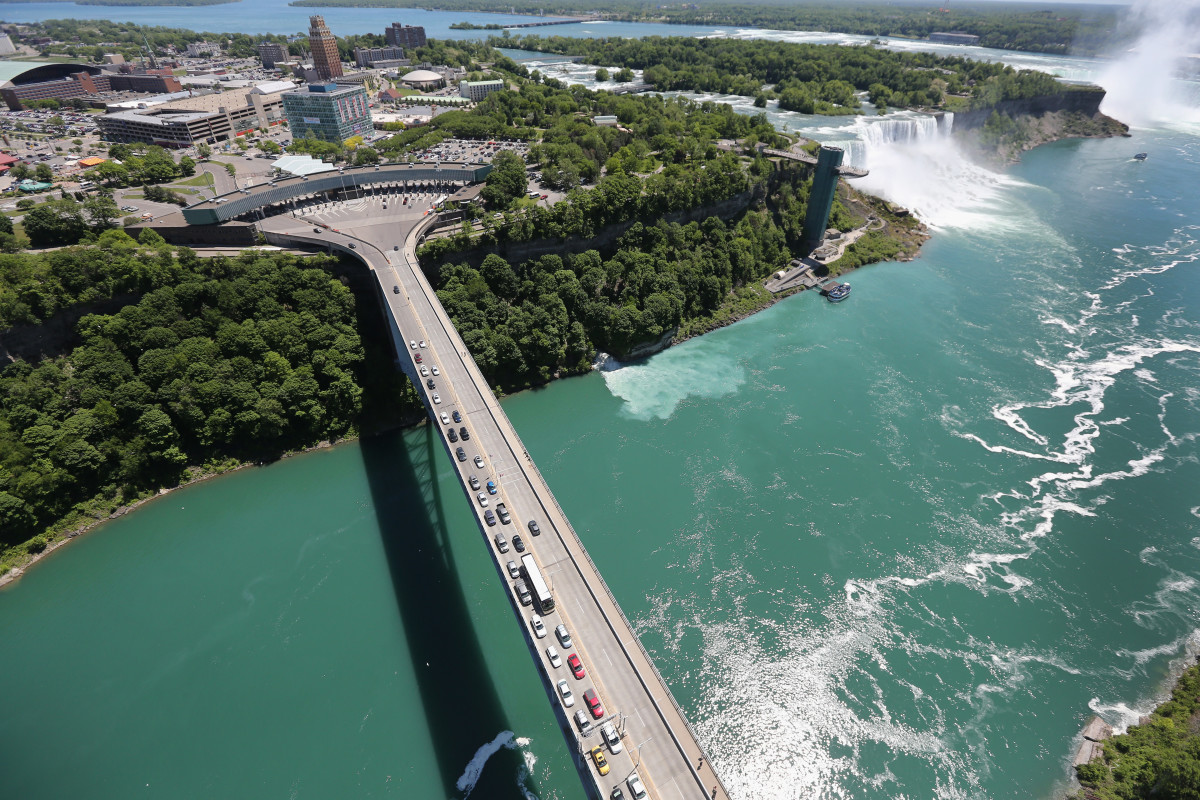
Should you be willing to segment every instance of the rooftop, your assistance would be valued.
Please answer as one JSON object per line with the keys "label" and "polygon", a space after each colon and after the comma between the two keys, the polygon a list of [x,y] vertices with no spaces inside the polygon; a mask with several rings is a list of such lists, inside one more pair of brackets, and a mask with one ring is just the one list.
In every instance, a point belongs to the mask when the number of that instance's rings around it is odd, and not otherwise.
{"label": "rooftop", "polygon": [[271,166],[282,171],[288,172],[296,176],[302,176],[331,171],[336,168],[332,165],[307,155],[288,155],[272,162]]}
{"label": "rooftop", "polygon": [[402,81],[423,82],[438,81],[443,80],[443,76],[436,72],[430,70],[418,69],[407,73],[402,77]]}

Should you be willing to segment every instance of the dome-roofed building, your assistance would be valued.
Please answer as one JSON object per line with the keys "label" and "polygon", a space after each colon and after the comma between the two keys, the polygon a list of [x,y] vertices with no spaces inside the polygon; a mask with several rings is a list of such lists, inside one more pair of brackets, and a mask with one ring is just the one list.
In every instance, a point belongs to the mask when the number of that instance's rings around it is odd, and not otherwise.
{"label": "dome-roofed building", "polygon": [[400,80],[407,86],[420,91],[429,91],[444,88],[446,84],[445,78],[441,75],[430,70],[417,69],[406,74]]}

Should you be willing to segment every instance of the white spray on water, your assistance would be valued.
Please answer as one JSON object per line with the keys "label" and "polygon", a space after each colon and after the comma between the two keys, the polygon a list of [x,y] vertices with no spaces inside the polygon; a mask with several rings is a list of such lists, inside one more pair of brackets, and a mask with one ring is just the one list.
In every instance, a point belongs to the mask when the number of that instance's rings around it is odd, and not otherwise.
{"label": "white spray on water", "polygon": [[1185,64],[1185,57],[1197,51],[1196,42],[1200,40],[1200,0],[1149,0],[1133,5],[1129,21],[1140,26],[1142,33],[1135,46],[1119,56],[1097,81],[1108,91],[1101,108],[1103,112],[1135,127],[1154,127],[1163,123],[1200,123],[1200,105],[1195,88],[1177,77]]}

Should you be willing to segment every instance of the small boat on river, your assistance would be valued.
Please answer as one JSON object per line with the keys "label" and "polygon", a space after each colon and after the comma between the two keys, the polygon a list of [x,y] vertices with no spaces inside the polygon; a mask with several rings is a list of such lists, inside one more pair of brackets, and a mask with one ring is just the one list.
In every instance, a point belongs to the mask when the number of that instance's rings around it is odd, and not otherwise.
{"label": "small boat on river", "polygon": [[1148,153],[1144,152],[1135,154],[1133,158],[1137,161],[1144,161],[1148,158]]}

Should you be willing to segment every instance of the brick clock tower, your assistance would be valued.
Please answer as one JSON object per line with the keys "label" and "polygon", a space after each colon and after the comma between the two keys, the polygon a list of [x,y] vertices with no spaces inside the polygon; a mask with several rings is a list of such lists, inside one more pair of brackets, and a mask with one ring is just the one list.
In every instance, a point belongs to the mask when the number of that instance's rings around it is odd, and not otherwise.
{"label": "brick clock tower", "polygon": [[315,68],[321,80],[331,80],[343,75],[336,37],[329,30],[322,15],[310,16],[309,43]]}

